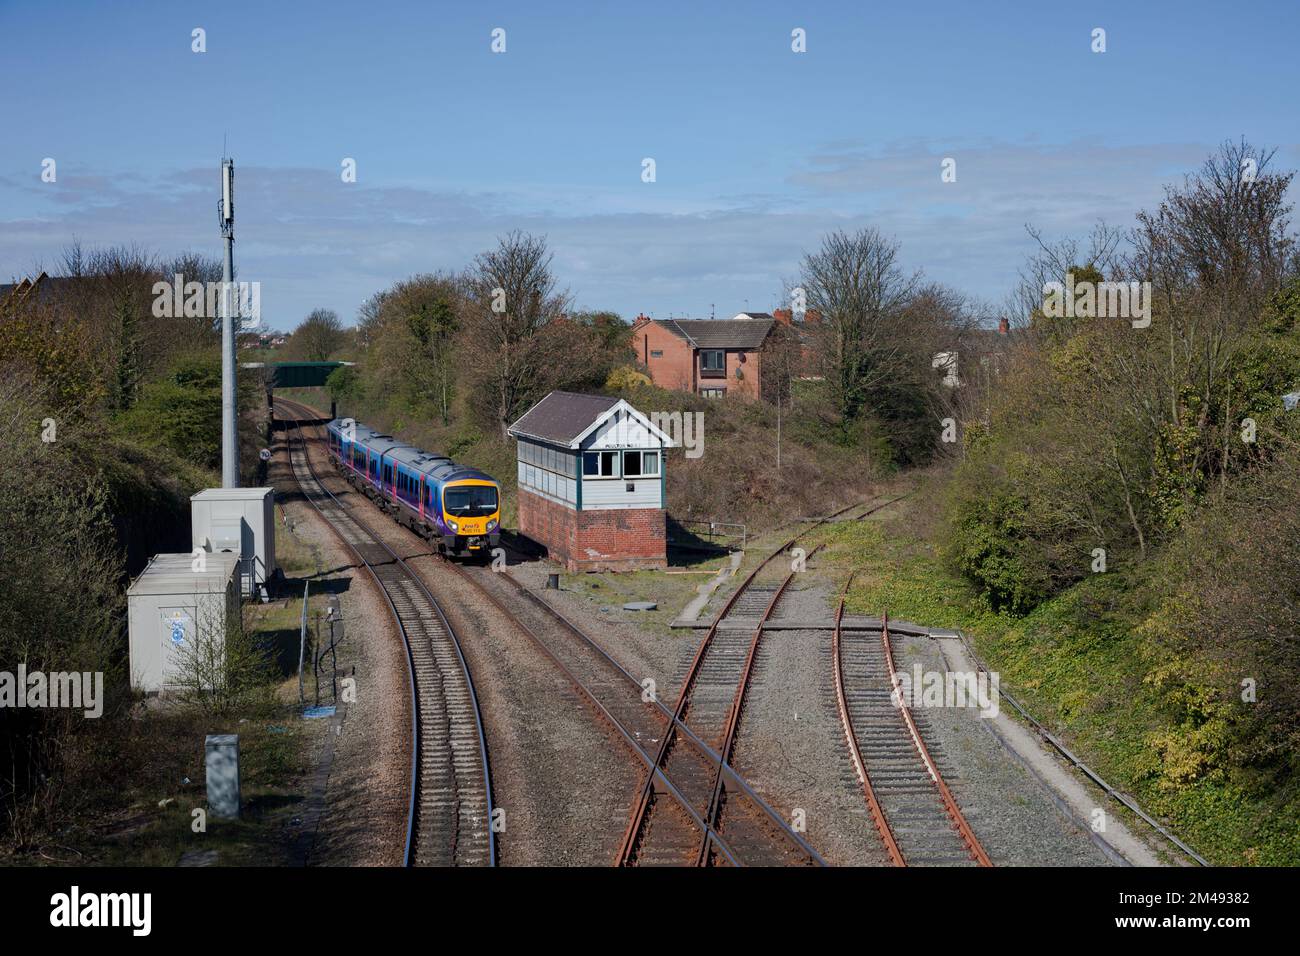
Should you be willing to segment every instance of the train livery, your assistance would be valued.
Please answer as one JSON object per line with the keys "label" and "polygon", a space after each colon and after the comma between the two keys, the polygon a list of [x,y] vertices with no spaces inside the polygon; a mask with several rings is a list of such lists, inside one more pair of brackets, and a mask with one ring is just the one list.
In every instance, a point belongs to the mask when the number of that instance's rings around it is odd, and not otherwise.
{"label": "train livery", "polygon": [[363,491],[397,520],[428,539],[444,555],[460,557],[488,556],[499,544],[500,488],[495,480],[479,470],[460,465],[445,456],[428,453],[348,419],[335,419],[326,426],[331,461],[353,486]]}

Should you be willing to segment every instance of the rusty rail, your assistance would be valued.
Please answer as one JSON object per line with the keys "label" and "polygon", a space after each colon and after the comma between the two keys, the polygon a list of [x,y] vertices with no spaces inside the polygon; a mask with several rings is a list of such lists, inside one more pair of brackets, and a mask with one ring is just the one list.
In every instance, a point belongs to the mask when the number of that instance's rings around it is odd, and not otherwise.
{"label": "rusty rail", "polygon": [[853,577],[851,572],[839,597],[832,640],[833,675],[838,706],[845,738],[855,770],[862,787],[870,815],[893,865],[906,866],[905,860],[875,792],[863,758],[847,700],[844,684],[841,651],[841,626],[847,593]]}
{"label": "rusty rail", "polygon": [[[672,725],[660,742],[654,765],[657,769],[666,763],[678,727],[686,725],[686,714],[699,670],[724,618],[765,567],[794,545],[801,537],[852,509],[861,506],[863,502],[853,502],[832,514],[818,520],[763,558],[727,600],[696,649],[672,710]],[[623,838],[623,845],[619,852],[619,865],[628,867],[636,857],[637,845],[649,816],[651,798],[654,794],[654,774],[649,774],[643,783]],[[733,743],[740,710],[737,705],[743,702],[751,661],[749,661],[737,689],[736,699],[728,716],[727,748]],[[707,817],[710,827],[715,820],[721,779],[715,779]],[[703,838],[694,864],[703,865],[707,860],[707,846]],[[762,617],[764,623],[775,604],[775,599]],[[751,657],[757,645],[757,634],[750,650]],[[723,761],[727,760],[727,753],[723,752]],[[763,632],[760,622],[757,633]]]}
{"label": "rusty rail", "polygon": [[881,636],[887,669],[897,708],[909,731],[917,751],[938,791],[944,807],[971,855],[980,866],[992,866],[990,859],[969,824],[943,778],[922,737],[900,686],[900,681],[895,668],[888,629],[888,615],[886,611],[882,615]]}

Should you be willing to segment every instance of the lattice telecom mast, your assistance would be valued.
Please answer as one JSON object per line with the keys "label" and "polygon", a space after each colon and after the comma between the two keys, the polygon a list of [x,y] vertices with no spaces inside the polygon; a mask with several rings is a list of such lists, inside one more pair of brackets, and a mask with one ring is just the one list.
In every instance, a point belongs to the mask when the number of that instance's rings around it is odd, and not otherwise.
{"label": "lattice telecom mast", "polygon": [[240,483],[238,451],[236,372],[237,368],[236,339],[234,326],[233,261],[234,227],[233,192],[233,159],[224,158],[221,167],[222,193],[219,208],[219,224],[225,246],[223,270],[222,307],[222,487],[237,488]]}

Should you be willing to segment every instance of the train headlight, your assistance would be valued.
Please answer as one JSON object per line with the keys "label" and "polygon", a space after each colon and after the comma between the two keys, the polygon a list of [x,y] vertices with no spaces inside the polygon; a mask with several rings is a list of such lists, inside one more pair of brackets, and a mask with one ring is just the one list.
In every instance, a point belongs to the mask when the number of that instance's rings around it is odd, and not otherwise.
{"label": "train headlight", "polygon": [[456,533],[460,530],[457,522],[453,520],[448,520],[448,525],[452,532]]}
{"label": "train headlight", "polygon": [[498,524],[498,519],[491,519],[487,524],[487,531],[490,532],[496,528]]}

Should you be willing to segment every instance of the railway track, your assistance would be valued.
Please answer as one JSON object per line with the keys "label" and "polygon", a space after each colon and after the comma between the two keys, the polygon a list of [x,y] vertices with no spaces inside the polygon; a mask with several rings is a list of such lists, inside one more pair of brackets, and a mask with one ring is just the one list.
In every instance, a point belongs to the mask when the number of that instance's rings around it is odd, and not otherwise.
{"label": "railway track", "polygon": [[[586,632],[510,576],[453,565],[454,570],[511,619],[537,644],[632,752],[652,781],[660,802],[663,826],[675,836],[667,851],[635,861],[645,865],[687,865],[702,862],[695,851],[702,843],[711,849],[707,862],[734,866],[753,865],[824,864],[818,853],[758,796],[713,746],[677,719],[649,689],[602,648]],[[742,821],[721,834],[709,815],[712,788],[721,778],[732,796],[735,819]],[[679,758],[671,767],[658,765],[656,743],[672,732],[679,741]],[[507,605],[495,591],[503,587],[530,607],[527,615]],[[614,861],[621,865],[627,862],[621,847]]]}
{"label": "railway track", "polygon": [[[672,775],[654,766],[655,746],[675,720],[671,711],[588,634],[510,576],[444,559],[442,564],[480,594],[529,638],[569,681],[579,695],[655,781],[666,815],[693,844],[700,839],[712,848],[710,860],[728,865],[749,865],[782,862],[824,864],[820,857],[711,747],[688,728],[681,727],[681,762]],[[711,792],[707,788],[717,779],[725,780],[738,817],[747,822],[725,838],[704,822]],[[692,862],[679,857],[666,857],[659,862],[670,864]],[[335,498],[336,506],[350,510]]]}
{"label": "railway track", "polygon": [[[691,779],[697,792],[707,795],[703,817],[707,830],[751,840],[750,820],[738,811],[727,778],[715,772],[707,782],[680,746],[680,738],[688,727],[712,746],[725,764],[731,760],[766,625],[797,572],[792,569],[777,586],[758,587],[754,583],[761,572],[808,533],[862,505],[855,503],[816,521],[767,556],[749,574],[728,599],[703,638],[682,679],[671,725],[660,744],[653,768]],[[708,839],[683,829],[664,808],[653,773],[644,779],[619,856],[622,865],[684,861],[706,866],[716,862],[714,848]],[[769,864],[790,862],[782,859],[764,859]],[[866,511],[870,513],[892,502],[886,502]]]}
{"label": "railway track", "polygon": [[277,398],[296,437],[288,440],[291,469],[305,498],[367,570],[380,589],[402,637],[408,661],[413,714],[411,788],[404,859],[407,866],[495,866],[496,859],[495,836],[492,827],[492,794],[486,742],[474,686],[457,637],[434,597],[415,572],[363,521],[344,506],[322,483],[308,455],[301,421],[315,418],[306,407]]}
{"label": "railway track", "polygon": [[845,600],[851,575],[838,602],[832,639],[833,680],[845,741],[871,817],[893,865],[993,865],[953,795],[940,764],[926,742],[928,723],[925,715],[915,715],[900,693],[887,615],[882,616],[880,628],[844,628],[842,624]]}
{"label": "railway track", "polygon": [[[808,533],[862,505],[858,502],[818,520],[763,559],[728,599],[690,663],[676,705],[670,710],[588,634],[512,577],[444,560],[444,564],[514,623],[564,675],[587,704],[642,765],[644,777],[615,861],[620,865],[825,865],[819,854],[754,792],[730,764],[766,621],[770,620],[795,575],[791,571],[777,585],[755,584],[758,575]],[[864,752],[855,733],[851,738],[858,775],[877,803],[872,815],[895,864],[987,862],[987,857],[964,820],[924,742],[925,723],[908,713],[905,719],[889,703],[892,662],[887,660],[887,628],[877,631],[876,651],[867,650],[859,632],[841,629],[842,599],[834,633],[835,667],[845,726],[875,735],[874,718],[861,707],[880,687],[859,688],[867,678],[882,682],[892,736],[878,746],[874,741]],[[932,805],[916,799],[921,781],[934,793],[948,826],[941,825]],[[849,520],[861,520],[907,495],[872,504]],[[886,768],[885,758],[905,759],[916,766]],[[896,747],[900,730],[910,750]]]}

